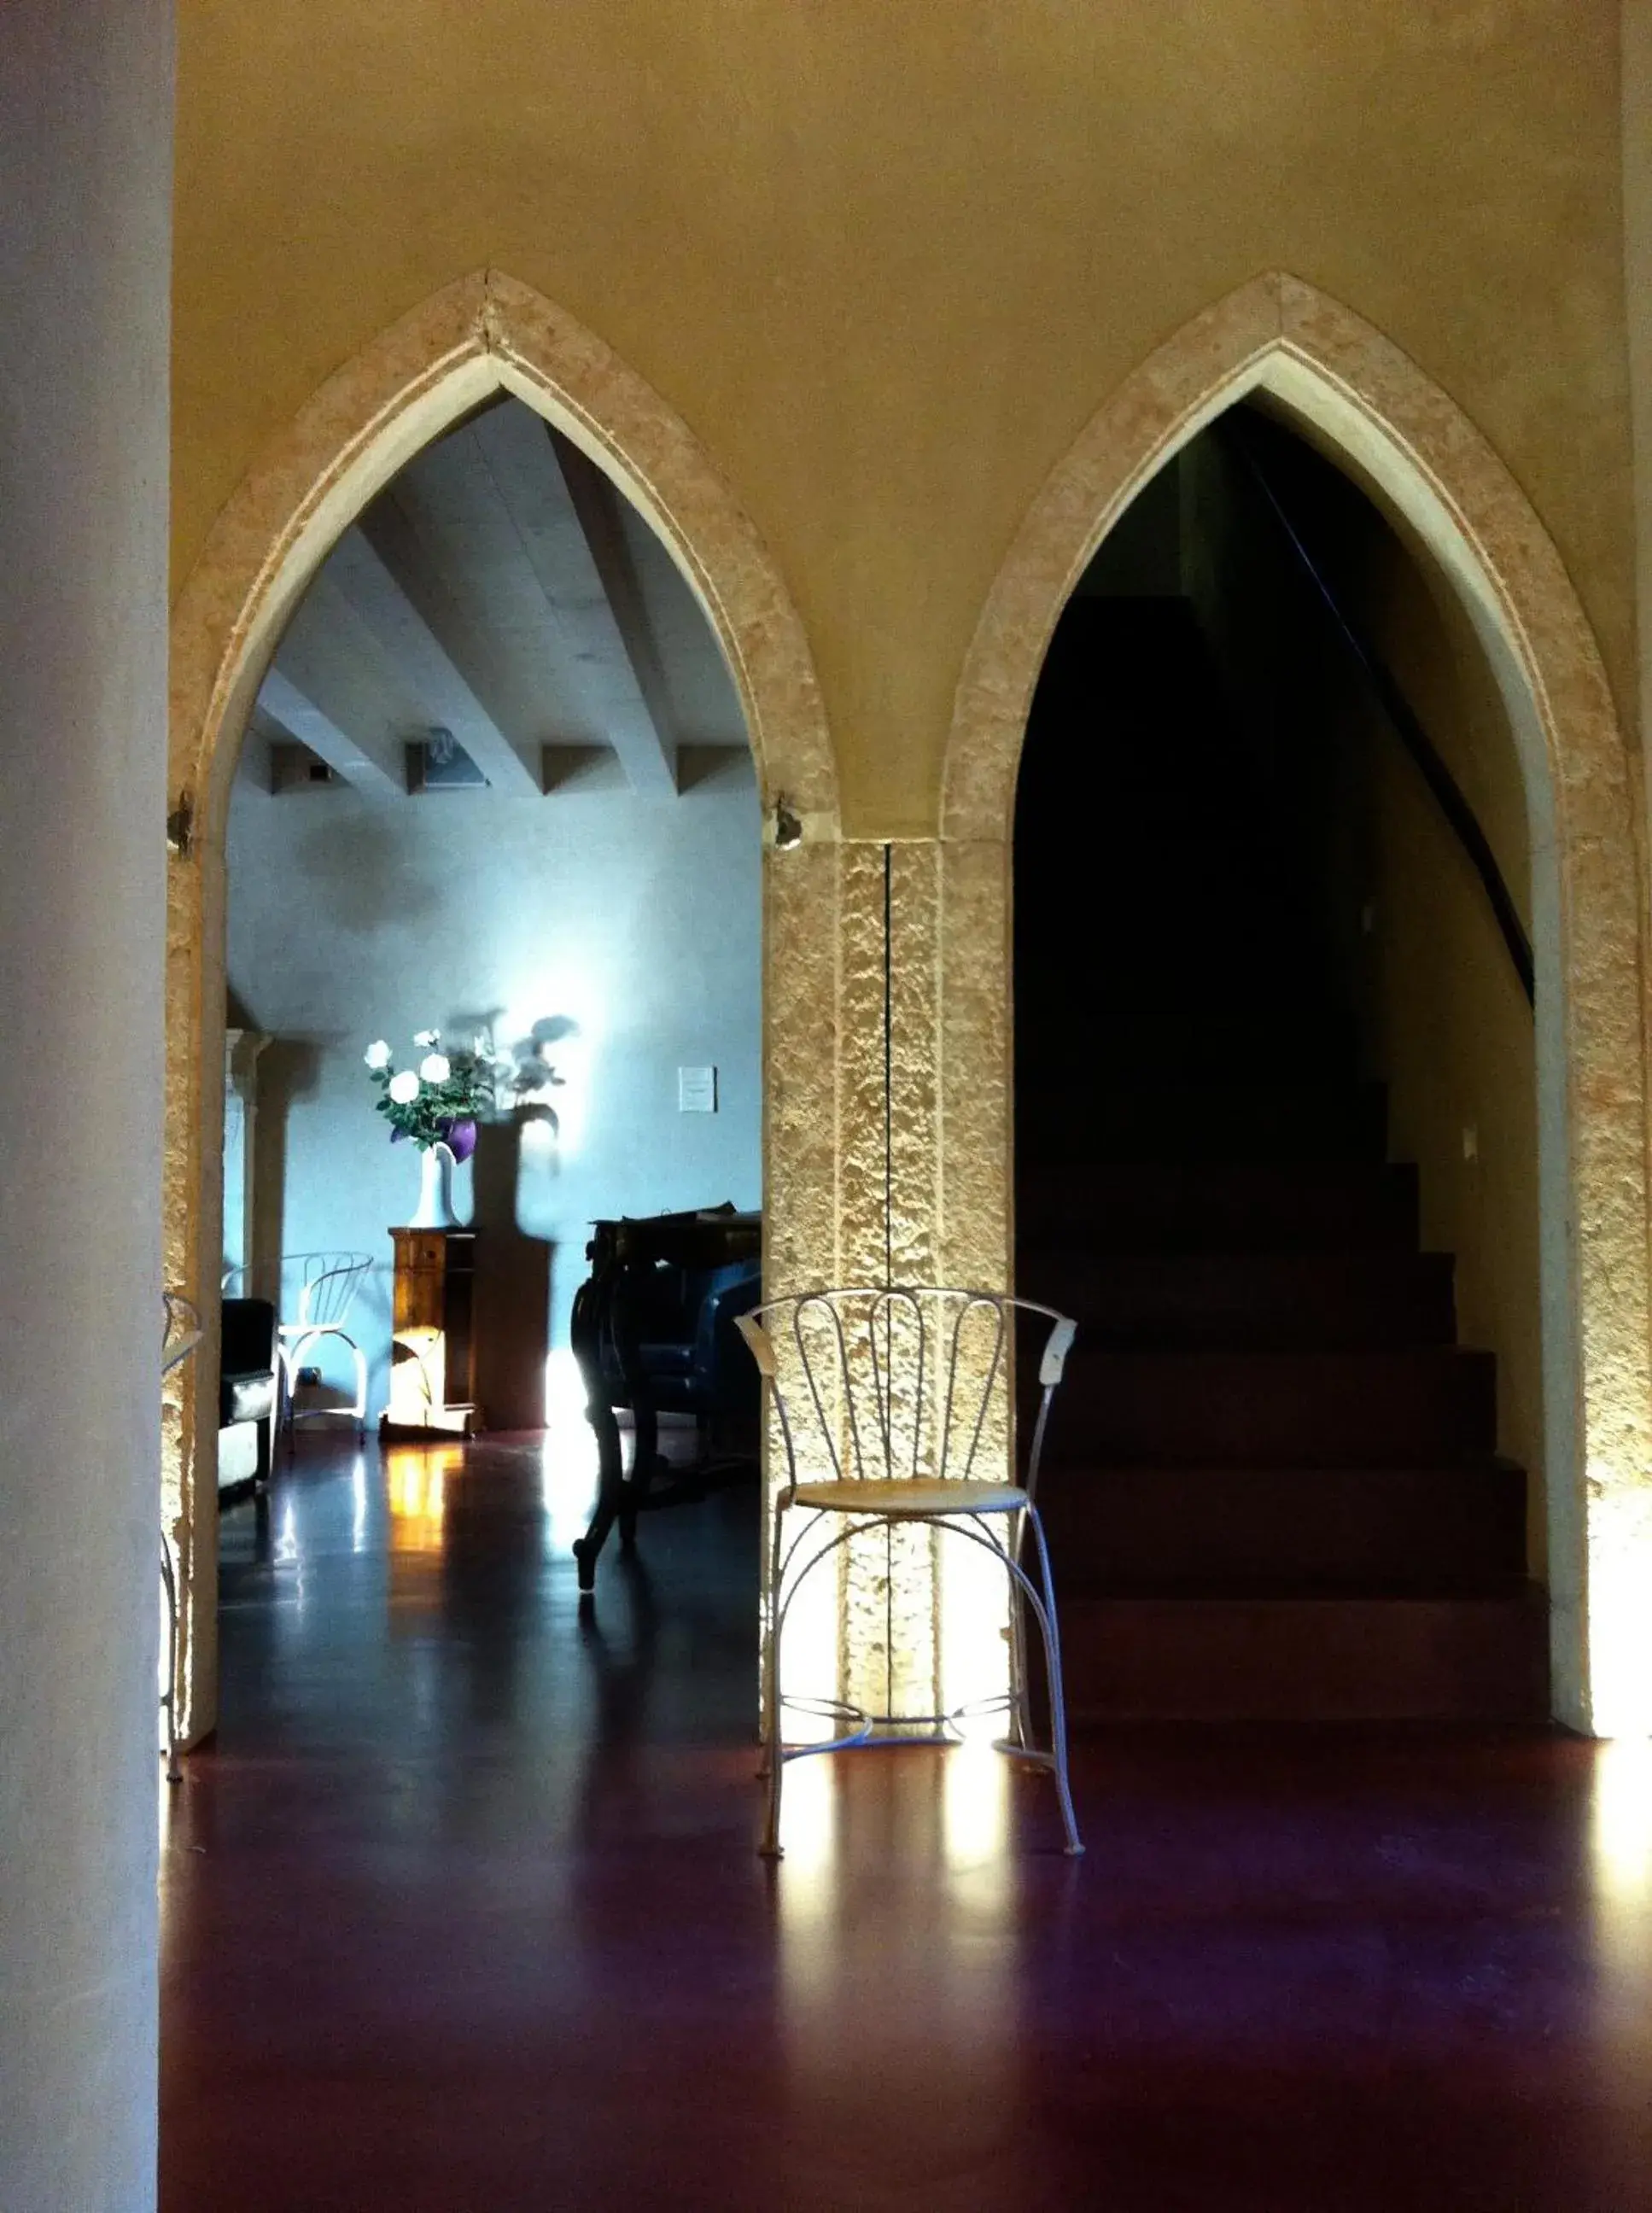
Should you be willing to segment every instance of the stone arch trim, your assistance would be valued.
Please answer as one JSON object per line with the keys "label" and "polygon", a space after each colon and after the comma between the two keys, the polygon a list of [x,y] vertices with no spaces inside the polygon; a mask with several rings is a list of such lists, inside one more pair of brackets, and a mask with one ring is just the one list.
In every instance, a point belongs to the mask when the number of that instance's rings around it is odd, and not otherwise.
{"label": "stone arch trim", "polygon": [[172,622],[171,748],[173,789],[208,797],[225,731],[239,741],[244,694],[262,679],[262,661],[324,553],[356,515],[411,455],[491,391],[509,390],[547,417],[598,461],[658,530],[698,595],[727,656],[741,701],[765,797],[783,795],[805,821],[835,834],[838,815],[836,770],[810,651],[789,593],[756,529],[691,430],[661,396],[592,332],[527,286],[496,271],[464,276],[411,310],[330,377],[253,465],[218,515],[178,597]]}
{"label": "stone arch trim", "polygon": [[872,1203],[838,1172],[844,1011],[836,972],[836,938],[850,893],[839,844],[836,767],[808,643],[783,579],[753,523],[691,430],[658,393],[589,331],[527,286],[489,270],[463,277],[414,308],[333,373],[259,457],[217,515],[174,603],[170,631],[170,803],[188,800],[192,835],[168,860],[166,1134],[162,1241],[167,1282],[194,1289],[210,1326],[198,1359],[180,1374],[164,1417],[162,1508],[180,1566],[180,1720],[186,1741],[198,1741],[216,1722],[216,1302],[222,1200],[213,1170],[223,1149],[224,836],[229,788],[248,711],[288,618],[338,535],[409,459],[478,403],[503,390],[527,402],[586,450],[652,522],[698,595],[731,667],[769,818],[782,796],[803,826],[801,850],[765,849],[763,1087],[766,1267],[777,1289],[835,1277],[847,1220]]}
{"label": "stone arch trim", "polygon": [[[1155,350],[1100,407],[1050,475],[1021,524],[990,592],[960,677],[943,774],[942,837],[997,839],[1009,835],[1021,746],[1039,669],[1059,613],[1097,546],[1144,485],[1197,431],[1253,389],[1272,390],[1297,404],[1316,387],[1367,426],[1371,441],[1410,470],[1455,526],[1475,556],[1542,714],[1556,788],[1581,790],[1606,775],[1613,788],[1625,788],[1625,747],[1598,648],[1557,548],[1510,471],[1459,406],[1401,350],[1351,310],[1296,277],[1273,271],[1252,281],[1201,313]],[[1346,447],[1349,432],[1339,424],[1331,436]]]}
{"label": "stone arch trim", "polygon": [[[942,777],[942,869],[990,892],[1004,969],[995,993],[1002,1110],[942,1155],[947,1188],[972,1187],[978,1225],[996,1213],[1007,1262],[1010,1241],[1009,875],[1016,772],[1033,688],[1058,618],[1091,555],[1143,484],[1197,431],[1251,390],[1271,392],[1376,478],[1442,562],[1495,665],[1521,747],[1531,812],[1539,943],[1539,1080],[1550,1120],[1543,1206],[1552,1260],[1545,1271],[1545,1392],[1565,1398],[1561,1438],[1551,1408],[1551,1484],[1567,1469],[1551,1591],[1557,1709],[1564,1719],[1606,1733],[1652,1730],[1652,1694],[1630,1686],[1651,1677],[1652,1613],[1652,1351],[1649,1345],[1647,1066],[1642,869],[1632,777],[1612,695],[1590,625],[1552,540],[1506,465],[1453,399],[1399,348],[1353,312],[1292,275],[1271,271],[1213,304],[1161,344],[1107,399],[1049,476],[1017,533],[987,599],[962,669]],[[981,1053],[984,976],[942,946],[941,1039],[955,1027]],[[948,1070],[942,1096],[965,1094]]]}

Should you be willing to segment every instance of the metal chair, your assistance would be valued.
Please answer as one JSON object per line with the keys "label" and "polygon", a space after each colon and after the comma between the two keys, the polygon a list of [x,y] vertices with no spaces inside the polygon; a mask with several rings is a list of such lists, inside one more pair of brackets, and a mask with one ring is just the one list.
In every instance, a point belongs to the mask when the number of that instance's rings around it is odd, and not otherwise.
{"label": "metal chair", "polygon": [[[294,1447],[296,1422],[341,1414],[355,1420],[358,1436],[365,1435],[369,1369],[364,1354],[345,1327],[358,1290],[373,1263],[371,1254],[357,1252],[317,1252],[283,1255],[280,1265],[283,1295],[291,1275],[299,1275],[297,1319],[278,1325],[277,1356],[281,1364],[285,1405],[285,1421],[290,1452]],[[357,1386],[353,1405],[296,1408],[296,1393],[299,1372],[306,1356],[323,1338],[336,1337],[351,1349]]]}
{"label": "metal chair", "polygon": [[[160,1701],[166,1724],[166,1780],[174,1785],[182,1779],[177,1753],[175,1705],[178,1616],[177,1582],[171,1544],[163,1523],[161,1533],[160,1564],[162,1596],[166,1609],[166,1682]],[[161,1375],[162,1379],[196,1350],[204,1333],[194,1302],[177,1292],[162,1292]]]}
{"label": "metal chair", "polygon": [[[1011,1601],[1009,1692],[985,1706],[1009,1711],[1009,1728],[999,1748],[1053,1772],[1069,1854],[1082,1852],[1070,1791],[1058,1626],[1048,1551],[1034,1498],[1049,1411],[1077,1325],[1052,1308],[993,1292],[930,1286],[830,1289],[771,1302],[736,1320],[771,1393],[787,1466],[775,1503],[765,1620],[765,1856],[778,1857],[782,1776],[789,1759],[866,1744],[876,1731],[924,1726],[942,1735],[979,1706],[938,1715],[875,1714],[835,1698],[787,1698],[782,1692],[781,1655],[787,1617],[800,1589],[815,1569],[864,1531],[924,1523],[962,1536],[989,1552],[1008,1575]],[[1013,1448],[1014,1324],[1021,1317],[1048,1322],[1037,1369],[1040,1396],[1023,1479],[1016,1480]],[[1033,1746],[1026,1663],[1024,1608],[1039,1624],[1046,1665],[1052,1734],[1047,1751]],[[782,1710],[788,1704],[846,1726],[826,1743],[787,1746]],[[1022,1546],[1030,1529],[1036,1557],[1037,1582],[1021,1564]],[[788,1543],[786,1519],[794,1508],[809,1517]]]}

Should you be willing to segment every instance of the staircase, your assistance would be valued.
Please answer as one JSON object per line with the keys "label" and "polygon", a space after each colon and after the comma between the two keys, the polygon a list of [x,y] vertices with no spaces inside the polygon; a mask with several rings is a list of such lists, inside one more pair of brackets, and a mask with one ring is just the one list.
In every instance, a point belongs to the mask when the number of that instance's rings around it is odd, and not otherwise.
{"label": "staircase", "polygon": [[1494,1356],[1457,1345],[1451,1257],[1419,1250],[1417,1172],[1387,1161],[1382,1088],[1359,1081],[1351,1027],[1339,1009],[1259,775],[1230,738],[1213,674],[1185,601],[1076,600],[1062,621],[1034,704],[1018,802],[1016,959],[1018,1289],[1076,1315],[1081,1328],[1049,1435],[1040,1494],[1061,1596],[1067,1694],[1074,1719],[1539,1719],[1547,1710],[1545,1600],[1525,1576],[1525,1473],[1497,1454]]}

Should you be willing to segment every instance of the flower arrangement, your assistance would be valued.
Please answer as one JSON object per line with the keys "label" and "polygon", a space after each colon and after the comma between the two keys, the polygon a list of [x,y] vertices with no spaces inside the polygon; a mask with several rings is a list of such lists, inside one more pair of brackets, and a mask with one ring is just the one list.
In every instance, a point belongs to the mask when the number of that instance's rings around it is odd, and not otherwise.
{"label": "flower arrangement", "polygon": [[423,1150],[445,1142],[459,1162],[469,1159],[476,1148],[479,1118],[493,1107],[495,1094],[495,1062],[486,1038],[477,1037],[472,1047],[442,1050],[440,1031],[430,1029],[416,1033],[412,1041],[424,1054],[416,1068],[397,1070],[390,1045],[381,1039],[369,1045],[363,1058],[378,1094],[375,1110],[388,1118],[392,1143],[408,1138]]}

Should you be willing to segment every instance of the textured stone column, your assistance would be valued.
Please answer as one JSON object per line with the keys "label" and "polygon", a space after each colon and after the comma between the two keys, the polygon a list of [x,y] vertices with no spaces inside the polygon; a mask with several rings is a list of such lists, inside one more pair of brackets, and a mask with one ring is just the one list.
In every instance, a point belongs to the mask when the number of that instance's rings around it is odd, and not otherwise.
{"label": "textured stone column", "polygon": [[0,381],[6,420],[0,442],[0,2204],[10,2213],[140,2213],[155,2204],[160,1192],[172,26],[166,0],[7,0],[0,24]]}
{"label": "textured stone column", "polygon": [[[845,844],[841,863],[839,1248],[844,1282],[942,1283],[998,1289],[1009,1283],[1007,881],[1003,844],[930,841]],[[933,1714],[1000,1687],[1003,1673],[1002,1577],[956,1540],[915,1528],[870,1535],[844,1550],[840,1592],[843,1694],[863,1708]]]}

